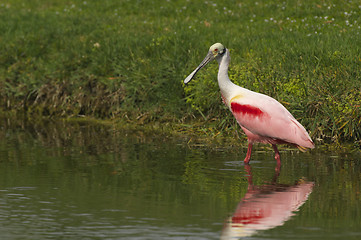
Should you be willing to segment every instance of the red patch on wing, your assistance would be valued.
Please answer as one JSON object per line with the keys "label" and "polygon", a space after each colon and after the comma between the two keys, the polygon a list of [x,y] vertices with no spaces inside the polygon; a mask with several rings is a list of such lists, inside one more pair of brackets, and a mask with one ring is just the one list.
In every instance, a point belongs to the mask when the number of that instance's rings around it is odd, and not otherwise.
{"label": "red patch on wing", "polygon": [[263,113],[259,108],[251,106],[252,105],[244,105],[236,103],[237,102],[232,102],[231,104],[231,108],[234,113],[248,114],[249,115],[256,117],[256,116],[260,117],[260,116],[264,115],[264,111]]}
{"label": "red patch on wing", "polygon": [[263,211],[261,210],[255,211],[257,210],[253,210],[253,211],[245,213],[241,213],[241,215],[235,216],[232,217],[232,223],[245,224],[243,225],[252,224],[257,224],[260,220],[261,219],[265,217],[265,215]]}

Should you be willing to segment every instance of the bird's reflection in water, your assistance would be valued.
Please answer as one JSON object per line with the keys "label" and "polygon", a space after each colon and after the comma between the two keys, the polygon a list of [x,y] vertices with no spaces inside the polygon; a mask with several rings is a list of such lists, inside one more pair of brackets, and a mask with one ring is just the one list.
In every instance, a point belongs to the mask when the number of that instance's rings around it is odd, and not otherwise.
{"label": "bird's reflection in water", "polygon": [[282,226],[300,207],[307,199],[312,190],[314,184],[300,179],[296,184],[292,185],[277,184],[276,182],[280,172],[280,168],[276,168],[274,177],[271,184],[259,186],[253,185],[251,168],[249,165],[245,165],[245,169],[248,175],[248,189],[246,194],[242,200],[241,200],[232,216],[227,220],[222,232],[221,238],[222,240],[231,239],[237,239],[253,235],[260,231],[274,228],[278,226]]}

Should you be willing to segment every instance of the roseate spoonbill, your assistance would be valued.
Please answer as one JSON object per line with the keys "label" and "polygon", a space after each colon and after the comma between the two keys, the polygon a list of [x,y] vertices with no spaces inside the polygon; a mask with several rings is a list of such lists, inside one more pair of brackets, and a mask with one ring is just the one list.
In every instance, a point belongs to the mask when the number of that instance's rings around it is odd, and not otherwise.
{"label": "roseate spoonbill", "polygon": [[211,61],[215,59],[219,62],[218,82],[223,101],[228,107],[247,136],[248,140],[248,149],[244,161],[247,165],[250,161],[253,144],[258,142],[271,144],[275,152],[275,159],[280,166],[280,155],[276,144],[288,144],[297,147],[302,151],[308,148],[314,148],[314,144],[304,127],[300,124],[284,106],[274,99],[266,95],[249,90],[239,86],[230,81],[228,74],[228,68],[230,60],[229,50],[220,43],[216,43],[211,46],[207,55],[201,63],[184,81],[185,84],[189,83],[194,77],[198,71]]}
{"label": "roseate spoonbill", "polygon": [[262,230],[266,230],[281,226],[292,217],[307,200],[313,189],[314,183],[305,181],[302,178],[298,183],[293,185],[277,184],[276,181],[280,173],[278,169],[271,184],[258,186],[253,185],[251,168],[249,165],[245,165],[248,178],[248,189],[245,195],[238,204],[236,209],[232,216],[228,218],[222,231],[221,240],[236,239],[240,239],[244,237],[251,236]]}

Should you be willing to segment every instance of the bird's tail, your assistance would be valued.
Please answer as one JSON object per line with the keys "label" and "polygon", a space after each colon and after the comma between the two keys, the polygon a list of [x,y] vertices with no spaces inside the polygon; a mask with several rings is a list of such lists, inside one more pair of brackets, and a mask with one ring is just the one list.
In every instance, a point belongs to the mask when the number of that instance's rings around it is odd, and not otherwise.
{"label": "bird's tail", "polygon": [[295,119],[291,119],[291,121],[295,124],[295,126],[299,129],[295,130],[297,137],[296,141],[294,142],[296,143],[299,150],[303,151],[303,152],[307,150],[308,148],[313,149],[315,146],[314,142],[312,140],[303,126]]}

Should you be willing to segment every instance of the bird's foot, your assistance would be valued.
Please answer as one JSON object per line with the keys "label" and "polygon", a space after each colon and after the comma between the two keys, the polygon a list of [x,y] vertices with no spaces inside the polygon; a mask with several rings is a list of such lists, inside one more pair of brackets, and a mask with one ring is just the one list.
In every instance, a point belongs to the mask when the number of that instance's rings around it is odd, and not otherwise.
{"label": "bird's foot", "polygon": [[280,160],[279,163],[277,160],[277,164],[275,168],[275,172],[277,176],[280,174],[281,166]]}

